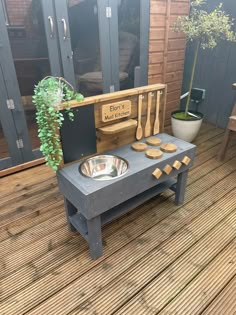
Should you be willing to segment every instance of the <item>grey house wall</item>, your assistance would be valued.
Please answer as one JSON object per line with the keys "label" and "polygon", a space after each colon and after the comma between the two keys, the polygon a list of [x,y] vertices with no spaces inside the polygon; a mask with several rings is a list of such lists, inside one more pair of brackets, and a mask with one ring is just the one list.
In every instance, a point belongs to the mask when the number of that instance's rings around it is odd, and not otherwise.
{"label": "grey house wall", "polygon": [[[197,108],[203,113],[206,121],[212,123],[221,128],[225,128],[235,100],[236,98],[236,93],[232,91],[231,87],[236,81],[236,43],[225,42],[221,42],[214,50],[201,50],[198,61],[194,83],[194,87],[206,89],[206,98]],[[186,54],[184,76],[182,91],[184,94],[188,89],[191,71],[194,51],[193,46],[191,43],[187,45]],[[207,6],[212,9],[221,2],[223,2],[223,7],[224,11],[235,19],[236,19],[236,0],[226,0],[220,1],[216,0],[212,1],[208,0]],[[233,26],[236,32],[236,25]],[[191,109],[195,109],[193,105]],[[182,106],[185,104],[182,101]]]}

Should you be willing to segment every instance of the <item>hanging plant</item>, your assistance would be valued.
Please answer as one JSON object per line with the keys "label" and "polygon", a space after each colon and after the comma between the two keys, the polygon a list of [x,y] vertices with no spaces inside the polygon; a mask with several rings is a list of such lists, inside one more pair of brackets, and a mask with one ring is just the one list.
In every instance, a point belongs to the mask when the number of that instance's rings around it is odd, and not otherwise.
{"label": "hanging plant", "polygon": [[70,121],[74,121],[74,115],[70,107],[69,101],[73,100],[82,101],[84,98],[82,94],[75,92],[71,84],[67,82],[64,78],[58,77],[51,77],[49,76],[40,81],[35,87],[34,91],[33,102],[36,107],[36,119],[38,126],[38,136],[41,142],[40,150],[44,156],[47,164],[50,167],[56,172],[62,160],[63,154],[60,143],[59,129],[63,126],[64,116],[60,109],[60,104],[64,102],[65,104],[65,114],[69,116]]}

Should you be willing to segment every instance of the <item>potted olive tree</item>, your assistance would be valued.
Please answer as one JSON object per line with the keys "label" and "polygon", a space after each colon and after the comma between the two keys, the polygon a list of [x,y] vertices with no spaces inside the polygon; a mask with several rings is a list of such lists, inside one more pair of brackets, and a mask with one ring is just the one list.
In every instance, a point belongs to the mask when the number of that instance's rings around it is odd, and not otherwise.
{"label": "potted olive tree", "polygon": [[199,112],[194,112],[189,110],[191,99],[191,92],[193,85],[196,68],[200,49],[214,49],[221,40],[236,41],[236,35],[232,30],[233,22],[231,18],[222,11],[222,4],[216,7],[213,11],[209,12],[203,9],[205,2],[204,0],[192,0],[191,3],[190,16],[180,16],[175,24],[174,31],[182,31],[186,36],[186,40],[193,42],[194,48],[194,57],[188,94],[185,110],[178,110],[172,113],[171,118],[173,135],[177,137],[190,142],[194,140],[198,133],[202,123],[203,118],[203,114]]}

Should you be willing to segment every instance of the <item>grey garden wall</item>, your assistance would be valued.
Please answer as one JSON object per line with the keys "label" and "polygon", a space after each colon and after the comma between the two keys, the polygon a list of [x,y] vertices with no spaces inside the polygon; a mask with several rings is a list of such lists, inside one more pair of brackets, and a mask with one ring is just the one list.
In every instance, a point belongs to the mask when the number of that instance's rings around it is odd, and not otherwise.
{"label": "grey garden wall", "polygon": [[[200,104],[198,108],[205,116],[205,120],[216,125],[217,127],[225,128],[234,102],[236,98],[236,93],[231,90],[231,84],[236,82],[236,43],[221,42],[218,47],[212,50],[201,50],[198,62],[194,83],[194,87],[206,89],[206,99]],[[184,76],[182,91],[184,94],[188,89],[189,81],[193,58],[193,46],[191,43],[187,45],[186,54]],[[236,20],[236,0],[225,0],[221,1],[215,0],[208,0],[207,4],[209,8],[211,8],[223,1],[223,9]],[[233,26],[236,32],[236,25]],[[184,105],[182,101],[182,106]]]}

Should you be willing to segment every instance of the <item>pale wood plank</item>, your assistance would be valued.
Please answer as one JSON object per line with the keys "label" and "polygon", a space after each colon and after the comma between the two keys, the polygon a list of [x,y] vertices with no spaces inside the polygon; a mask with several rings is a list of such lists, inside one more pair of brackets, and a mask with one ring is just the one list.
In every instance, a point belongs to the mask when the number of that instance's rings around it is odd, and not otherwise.
{"label": "pale wood plank", "polygon": [[211,315],[209,314],[220,315],[222,314],[227,315],[231,315],[236,313],[236,276],[234,276],[234,277],[227,285],[219,295],[213,301],[206,309],[202,314],[203,315]]}
{"label": "pale wood plank", "polygon": [[[178,312],[181,314],[200,314],[209,303],[219,294],[221,290],[230,280],[236,273],[236,264],[231,262],[236,254],[235,242],[231,242],[228,247],[224,250],[201,272],[199,276],[192,281],[175,299],[168,304],[160,314],[165,314],[169,312]],[[188,303],[185,302],[187,299]]]}
{"label": "pale wood plank", "polygon": [[[235,236],[230,224],[236,223],[236,212],[232,213],[221,222],[222,218],[226,217],[229,212],[222,214],[222,203],[219,208],[215,207],[208,209],[208,217],[205,213],[189,224],[185,229],[180,231],[159,247],[157,247],[148,255],[112,282],[102,290],[98,292],[91,298],[87,302],[88,307],[83,307],[86,303],[81,304],[69,315],[88,314],[94,312],[98,315],[115,313],[116,314],[150,314],[150,312],[156,313],[165,306],[168,302],[173,297],[212,260],[211,259],[221,252],[227,244],[233,240]],[[230,209],[236,209],[231,201]],[[127,304],[118,311],[119,307],[127,302]],[[91,296],[93,292],[89,291],[87,298]],[[210,219],[211,212],[214,216],[214,220]],[[141,240],[145,240],[144,236]],[[232,192],[229,196],[231,198]]]}

